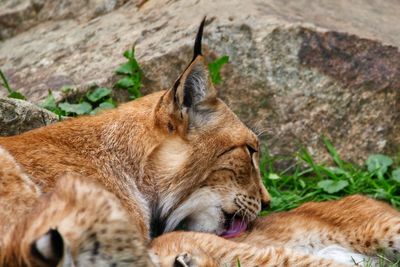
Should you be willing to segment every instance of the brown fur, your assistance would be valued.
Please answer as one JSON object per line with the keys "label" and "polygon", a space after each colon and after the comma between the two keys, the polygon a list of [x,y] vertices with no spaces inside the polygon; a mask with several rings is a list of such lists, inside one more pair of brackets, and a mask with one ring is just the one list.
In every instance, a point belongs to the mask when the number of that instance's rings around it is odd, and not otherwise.
{"label": "brown fur", "polygon": [[[278,213],[258,218],[254,223],[253,227],[239,237],[231,240],[225,240],[220,237],[198,233],[173,233],[159,237],[153,242],[152,247],[156,254],[160,255],[162,266],[170,266],[176,255],[184,255],[193,262],[187,266],[213,266],[210,262],[217,266],[225,266],[221,263],[228,263],[228,266],[235,266],[235,262],[238,257],[243,266],[279,266],[326,266],[320,262],[320,259],[310,254],[315,254],[321,257],[332,258],[338,257],[317,253],[323,249],[333,245],[342,247],[350,253],[358,253],[373,257],[382,252],[387,258],[395,260],[400,258],[400,213],[387,204],[359,195],[354,195],[335,201],[330,201],[318,203],[311,202],[291,211]],[[286,253],[283,248],[294,250],[298,254]],[[349,255],[347,263],[353,262]],[[269,261],[262,264],[263,260]],[[338,262],[331,266],[337,266]]]}
{"label": "brown fur", "polygon": [[[257,138],[216,95],[216,91],[211,82],[203,56],[199,52],[199,43],[196,44],[195,57],[171,89],[146,96],[96,116],[86,116],[61,122],[11,137],[0,138],[0,146],[7,150],[28,174],[39,191],[43,193],[52,192],[60,177],[70,172],[80,174],[88,181],[95,181],[118,198],[131,217],[132,224],[136,225],[144,240],[149,240],[150,230],[156,235],[176,228],[180,223],[185,222],[190,230],[218,233],[224,232],[225,214],[240,216],[249,221],[254,220],[261,207],[261,203],[269,202],[269,196],[261,181],[258,167],[259,145]],[[20,191],[9,185],[7,194],[3,194],[3,203],[10,203],[10,210],[22,207],[13,198],[20,198]],[[204,205],[196,207],[192,205],[194,199]],[[212,218],[204,224],[204,217]],[[151,222],[160,229],[151,228]],[[16,213],[16,221],[20,214]],[[0,230],[5,226],[1,223]]]}
{"label": "brown fur", "polygon": [[33,207],[40,194],[40,192],[38,188],[22,170],[20,166],[18,166],[12,156],[0,147],[0,222],[0,245],[1,247],[1,237],[4,236],[15,223],[19,221],[21,217]]}

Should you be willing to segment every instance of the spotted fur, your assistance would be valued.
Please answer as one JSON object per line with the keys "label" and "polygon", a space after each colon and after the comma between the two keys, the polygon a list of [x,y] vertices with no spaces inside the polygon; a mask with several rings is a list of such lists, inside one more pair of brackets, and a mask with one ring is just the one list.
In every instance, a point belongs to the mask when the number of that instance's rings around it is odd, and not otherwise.
{"label": "spotted fur", "polygon": [[[53,192],[49,194],[38,196],[36,188],[30,185],[30,181],[25,179],[26,175],[9,155],[0,150],[0,167],[1,173],[0,180],[5,187],[12,186],[18,183],[24,194],[24,201],[34,203],[29,211],[23,210],[24,204],[19,202],[17,206],[22,208],[14,211],[18,217],[18,221],[13,220],[8,210],[0,209],[0,218],[8,218],[12,223],[0,238],[0,266],[15,267],[51,267],[115,266],[132,266],[149,267],[153,266],[147,253],[144,241],[137,227],[116,197],[93,182],[88,182],[81,176],[74,174],[70,174],[63,177],[58,181]],[[14,182],[7,179],[7,174],[12,170]]]}

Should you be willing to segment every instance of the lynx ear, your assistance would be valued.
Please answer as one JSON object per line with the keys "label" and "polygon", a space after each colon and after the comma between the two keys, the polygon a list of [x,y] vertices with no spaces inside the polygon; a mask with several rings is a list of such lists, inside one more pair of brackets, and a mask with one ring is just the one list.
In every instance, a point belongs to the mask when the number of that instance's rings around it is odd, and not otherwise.
{"label": "lynx ear", "polygon": [[32,243],[31,248],[32,255],[36,260],[40,262],[46,266],[57,266],[63,258],[64,254],[64,242],[62,237],[60,233],[55,229],[50,229],[47,233],[42,236]]}
{"label": "lynx ear", "polygon": [[175,110],[179,112],[182,119],[186,113],[191,121],[188,123],[194,123],[194,118],[196,114],[200,110],[208,109],[212,108],[212,105],[216,99],[216,91],[212,84],[209,74],[207,66],[204,61],[201,50],[201,45],[205,18],[204,18],[199,28],[194,45],[194,53],[192,61],[186,69],[180,76],[175,83],[172,89],[174,100]]}
{"label": "lynx ear", "polygon": [[173,267],[193,267],[195,266],[192,261],[192,256],[188,253],[184,252],[186,253],[180,253],[180,254],[176,256]]}
{"label": "lynx ear", "polygon": [[197,105],[201,104],[205,104],[212,101],[216,99],[216,91],[211,82],[207,68],[204,62],[204,57],[200,55],[196,57],[196,58],[183,73],[180,78],[175,85],[175,104],[177,104],[180,109],[186,108],[190,108],[194,109]]}

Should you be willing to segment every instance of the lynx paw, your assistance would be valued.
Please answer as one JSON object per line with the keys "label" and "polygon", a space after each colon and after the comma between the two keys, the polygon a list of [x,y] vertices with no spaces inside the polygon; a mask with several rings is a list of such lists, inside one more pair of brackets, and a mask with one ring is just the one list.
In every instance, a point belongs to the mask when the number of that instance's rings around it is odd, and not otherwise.
{"label": "lynx paw", "polygon": [[382,230],[385,232],[385,236],[382,246],[383,244],[382,248],[387,257],[394,259],[400,259],[400,221],[393,227],[387,227]]}

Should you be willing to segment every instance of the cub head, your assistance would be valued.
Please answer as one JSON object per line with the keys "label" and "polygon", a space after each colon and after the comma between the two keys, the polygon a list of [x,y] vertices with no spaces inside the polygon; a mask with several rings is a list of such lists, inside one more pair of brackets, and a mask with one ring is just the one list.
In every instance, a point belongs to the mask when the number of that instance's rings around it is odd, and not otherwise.
{"label": "cub head", "polygon": [[32,211],[25,215],[4,238],[6,246],[0,250],[0,266],[19,267],[56,267],[111,266],[153,266],[148,255],[144,240],[139,232],[137,225],[133,224],[121,203],[115,196],[97,184],[87,181],[87,178],[76,174],[68,174],[59,180],[53,191],[40,197]]}
{"label": "cub head", "polygon": [[247,127],[240,120],[222,100],[217,97],[217,92],[212,83],[205,60],[201,52],[201,43],[204,19],[200,26],[195,42],[193,59],[176,81],[173,86],[162,95],[154,111],[156,128],[161,132],[164,137],[163,142],[152,151],[149,163],[153,177],[157,177],[158,203],[153,221],[152,229],[156,235],[182,227],[194,231],[210,232],[227,236],[233,236],[245,230],[247,223],[255,219],[262,207],[268,204],[270,197],[263,185],[260,176],[259,165],[260,145],[257,136]]}

